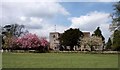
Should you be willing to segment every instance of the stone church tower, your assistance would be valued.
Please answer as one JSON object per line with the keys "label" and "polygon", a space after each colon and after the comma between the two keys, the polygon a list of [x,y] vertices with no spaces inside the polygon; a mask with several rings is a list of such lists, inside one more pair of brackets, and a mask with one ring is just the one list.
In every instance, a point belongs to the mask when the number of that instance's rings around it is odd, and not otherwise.
{"label": "stone church tower", "polygon": [[60,40],[59,42],[60,33],[58,32],[51,32],[49,36],[50,42],[49,40],[50,44],[50,48],[54,50],[59,50]]}

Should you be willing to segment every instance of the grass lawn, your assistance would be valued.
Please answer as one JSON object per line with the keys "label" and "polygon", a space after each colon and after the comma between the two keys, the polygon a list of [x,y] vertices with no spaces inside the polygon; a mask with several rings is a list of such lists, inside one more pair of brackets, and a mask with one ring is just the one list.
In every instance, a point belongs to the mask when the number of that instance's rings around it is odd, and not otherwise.
{"label": "grass lawn", "polygon": [[117,68],[118,66],[118,55],[116,54],[90,54],[74,53],[5,53],[1,54],[3,55],[2,57],[3,61],[2,59],[3,68]]}

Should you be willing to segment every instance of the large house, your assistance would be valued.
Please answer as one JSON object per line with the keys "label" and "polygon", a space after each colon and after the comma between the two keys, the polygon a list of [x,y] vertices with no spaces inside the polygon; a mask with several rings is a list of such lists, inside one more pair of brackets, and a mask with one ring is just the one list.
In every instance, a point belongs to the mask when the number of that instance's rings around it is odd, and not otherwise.
{"label": "large house", "polygon": [[[62,33],[56,32],[51,32],[49,36],[50,40],[50,48],[54,50],[59,50],[60,44],[59,38],[61,34]],[[87,48],[88,49],[90,48],[88,47],[81,46],[80,48],[76,46],[75,49],[76,50],[83,50]],[[90,37],[90,32],[83,32],[85,38],[86,37]]]}

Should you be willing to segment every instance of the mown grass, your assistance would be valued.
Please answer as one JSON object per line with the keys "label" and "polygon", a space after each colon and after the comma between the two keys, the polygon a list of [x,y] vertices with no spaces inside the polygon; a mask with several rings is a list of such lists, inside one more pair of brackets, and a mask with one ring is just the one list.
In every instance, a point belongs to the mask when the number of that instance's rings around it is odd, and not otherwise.
{"label": "mown grass", "polygon": [[79,53],[3,53],[2,56],[2,64],[3,68],[117,68],[118,66],[118,55],[116,54],[85,54],[81,53],[83,54]]}

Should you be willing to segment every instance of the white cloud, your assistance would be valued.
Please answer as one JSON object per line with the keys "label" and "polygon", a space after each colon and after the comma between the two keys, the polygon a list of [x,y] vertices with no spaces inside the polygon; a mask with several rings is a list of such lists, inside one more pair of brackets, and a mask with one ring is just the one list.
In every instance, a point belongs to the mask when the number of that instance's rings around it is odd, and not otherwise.
{"label": "white cloud", "polygon": [[70,28],[80,28],[81,31],[88,31],[92,32],[99,26],[101,29],[103,34],[106,39],[107,40],[110,35],[109,28],[110,21],[109,17],[109,13],[100,12],[94,11],[95,12],[91,12],[83,16],[77,17],[73,17],[68,19],[71,20],[72,24],[71,24]]}
{"label": "white cloud", "polygon": [[26,17],[25,16],[21,16],[20,19],[21,21],[25,21],[26,19]]}
{"label": "white cloud", "polygon": [[[30,17],[45,18],[51,18],[59,14],[62,15],[69,15],[69,13],[63,6],[56,2],[2,2],[0,5],[0,9],[2,9],[2,13],[1,11],[2,14],[0,14],[1,18],[0,16],[0,21],[3,21],[0,23],[4,25],[5,24],[11,23],[15,23],[20,19],[25,20],[24,16],[25,17]],[[15,1],[17,0],[13,0]]]}

